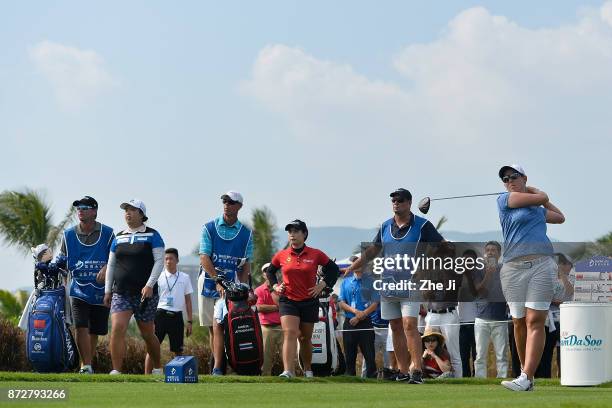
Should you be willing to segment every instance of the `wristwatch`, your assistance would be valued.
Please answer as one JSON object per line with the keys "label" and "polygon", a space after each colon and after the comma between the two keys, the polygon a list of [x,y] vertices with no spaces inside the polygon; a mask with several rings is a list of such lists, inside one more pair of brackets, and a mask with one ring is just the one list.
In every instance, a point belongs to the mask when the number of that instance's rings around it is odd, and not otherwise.
{"label": "wristwatch", "polygon": [[193,323],[192,320],[188,320],[187,322],[188,324],[192,324]]}

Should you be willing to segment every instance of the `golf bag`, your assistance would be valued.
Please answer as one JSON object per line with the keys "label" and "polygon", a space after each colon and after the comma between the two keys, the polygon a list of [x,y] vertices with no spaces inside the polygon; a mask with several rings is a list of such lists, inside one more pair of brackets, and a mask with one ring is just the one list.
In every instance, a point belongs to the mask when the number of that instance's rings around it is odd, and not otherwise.
{"label": "golf bag", "polygon": [[[312,355],[311,366],[314,375],[318,377],[344,374],[345,368],[345,363],[343,354],[337,340],[333,315],[332,305],[330,301],[331,295],[331,290],[327,293],[323,293],[323,297],[319,299],[319,321],[314,324],[311,340],[312,346]],[[304,366],[300,357],[300,366]]]}
{"label": "golf bag", "polygon": [[35,371],[43,373],[73,370],[78,367],[79,359],[75,342],[71,332],[66,322],[65,310],[66,292],[60,276],[63,272],[58,264],[52,263],[40,263],[36,265],[35,280],[35,295],[27,319],[27,331],[26,354]]}
{"label": "golf bag", "polygon": [[225,300],[228,313],[223,320],[225,338],[224,339],[227,362],[238,375],[260,375],[264,357],[262,332],[258,316],[249,303],[249,286],[220,278],[216,281],[225,289]]}

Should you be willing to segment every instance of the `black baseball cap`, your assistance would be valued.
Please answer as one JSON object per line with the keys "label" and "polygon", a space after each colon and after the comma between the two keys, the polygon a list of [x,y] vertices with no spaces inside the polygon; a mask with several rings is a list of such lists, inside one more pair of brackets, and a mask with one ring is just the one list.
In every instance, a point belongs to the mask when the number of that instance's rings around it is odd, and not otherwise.
{"label": "black baseball cap", "polygon": [[285,226],[285,231],[288,231],[293,228],[294,229],[300,230],[306,233],[308,233],[308,229],[307,228],[306,223],[298,219],[292,221]]}
{"label": "black baseball cap", "polygon": [[97,209],[98,208],[98,204],[96,200],[93,197],[89,196],[85,196],[79,200],[75,200],[72,205],[74,206],[72,207],[84,206],[88,206],[92,208]]}
{"label": "black baseball cap", "polygon": [[394,191],[390,193],[390,197],[397,197],[404,198],[410,201],[412,200],[412,194],[407,189],[401,188],[399,188]]}

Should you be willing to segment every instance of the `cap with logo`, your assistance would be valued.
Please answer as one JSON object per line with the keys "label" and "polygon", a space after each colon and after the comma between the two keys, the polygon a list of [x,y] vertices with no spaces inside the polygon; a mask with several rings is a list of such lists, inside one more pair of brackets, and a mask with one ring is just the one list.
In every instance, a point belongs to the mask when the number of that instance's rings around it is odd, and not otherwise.
{"label": "cap with logo", "polygon": [[85,196],[80,199],[73,201],[72,207],[89,207],[93,209],[97,209],[98,208],[98,204],[96,200],[93,197],[89,196]]}
{"label": "cap with logo", "polygon": [[399,188],[394,191],[390,193],[390,197],[397,197],[406,199],[410,201],[412,200],[412,196],[409,190],[403,188]]}
{"label": "cap with logo", "polygon": [[290,229],[294,229],[302,231],[306,233],[309,232],[307,228],[306,223],[298,219],[292,221],[285,226],[285,231],[289,231]]}
{"label": "cap with logo", "polygon": [[220,198],[223,199],[228,199],[234,202],[238,202],[242,204],[243,204],[243,199],[242,195],[238,192],[230,190],[222,195]]}
{"label": "cap with logo", "polygon": [[131,207],[139,209],[143,214],[143,222],[148,220],[148,218],[146,214],[146,207],[143,201],[142,201],[138,199],[131,199],[130,201],[124,202],[120,205],[120,208],[124,210],[129,207]]}
{"label": "cap with logo", "polygon": [[504,172],[507,170],[513,170],[518,173],[524,176],[526,175],[525,171],[522,166],[521,166],[517,164],[513,164],[509,165],[505,165],[501,167],[498,173],[500,179],[504,177]]}

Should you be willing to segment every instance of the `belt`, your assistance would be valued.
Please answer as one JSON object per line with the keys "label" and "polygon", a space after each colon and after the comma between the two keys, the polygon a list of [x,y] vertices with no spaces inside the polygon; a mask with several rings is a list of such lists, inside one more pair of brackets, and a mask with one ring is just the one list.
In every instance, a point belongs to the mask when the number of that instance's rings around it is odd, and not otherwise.
{"label": "belt", "polygon": [[182,313],[180,310],[179,312],[171,311],[159,308],[158,307],[157,312],[158,314],[162,314],[167,316],[170,317],[174,317],[180,315],[182,315]]}
{"label": "belt", "polygon": [[445,309],[433,310],[429,309],[428,311],[431,313],[441,314],[449,312],[447,313],[449,313],[455,310],[457,308],[453,306],[452,307],[446,308]]}

